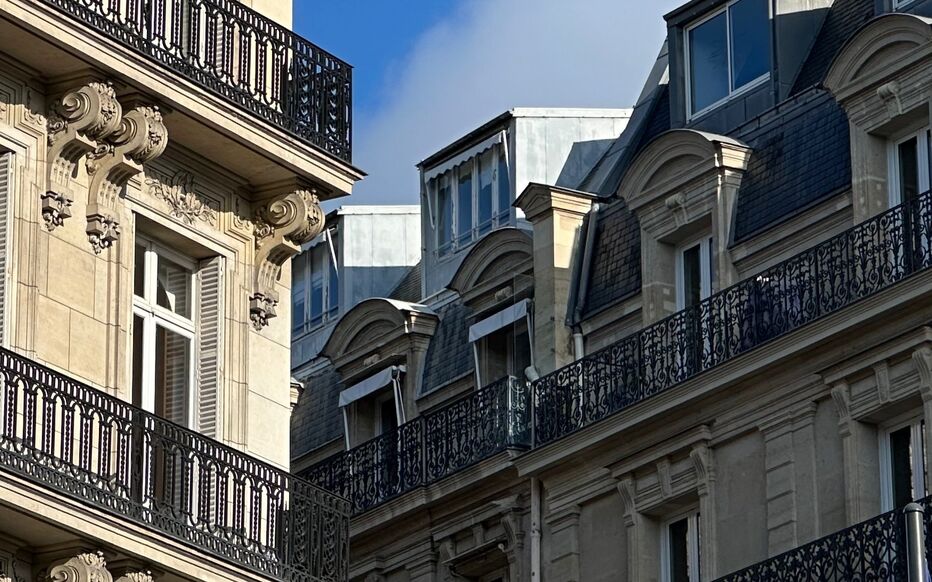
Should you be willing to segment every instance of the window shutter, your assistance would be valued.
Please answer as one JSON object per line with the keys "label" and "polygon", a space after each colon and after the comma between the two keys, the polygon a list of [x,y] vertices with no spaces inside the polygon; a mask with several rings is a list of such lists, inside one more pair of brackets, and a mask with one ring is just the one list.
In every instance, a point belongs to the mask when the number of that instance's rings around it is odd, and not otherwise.
{"label": "window shutter", "polygon": [[218,405],[221,382],[223,342],[222,330],[224,317],[223,300],[223,257],[214,257],[202,261],[199,268],[198,319],[197,333],[198,339],[198,377],[196,404],[197,410],[197,430],[206,436],[217,439],[219,432]]}
{"label": "window shutter", "polygon": [[7,275],[7,259],[9,243],[8,216],[8,211],[11,181],[10,177],[13,155],[9,152],[0,152],[0,343],[6,346],[6,331],[5,327],[6,319]]}

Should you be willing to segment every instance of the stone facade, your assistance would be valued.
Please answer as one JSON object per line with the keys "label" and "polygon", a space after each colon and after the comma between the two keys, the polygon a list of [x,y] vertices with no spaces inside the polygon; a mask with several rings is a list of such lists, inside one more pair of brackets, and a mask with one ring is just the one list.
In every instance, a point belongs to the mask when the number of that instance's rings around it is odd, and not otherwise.
{"label": "stone facade", "polygon": [[[434,387],[419,373],[420,391],[406,387],[407,423],[372,440],[322,447],[295,466],[311,479],[349,495],[356,505],[352,526],[352,580],[629,581],[714,580],[886,512],[894,501],[890,434],[912,426],[913,438],[930,439],[931,271],[914,266],[899,280],[902,250],[867,252],[867,239],[882,247],[892,222],[921,197],[898,207],[891,144],[928,125],[932,82],[932,37],[927,14],[891,14],[887,3],[836,0],[830,8],[820,4],[804,20],[814,43],[806,60],[790,54],[797,69],[780,71],[780,103],[732,122],[715,113],[716,134],[699,130],[705,121],[685,122],[683,111],[657,113],[655,99],[642,119],[636,107],[621,151],[609,148],[621,165],[609,195],[532,183],[516,201],[534,228],[529,255],[509,263],[516,242],[495,232],[466,257],[445,293],[468,308],[465,327],[472,327],[526,298],[533,299],[533,365],[525,374],[537,418],[523,421],[531,436],[496,432],[514,417],[492,413],[499,386],[482,383],[477,369]],[[574,319],[574,309],[584,298],[603,245],[586,243],[590,232],[627,246],[627,233],[610,231],[618,224],[637,228],[639,289]],[[709,287],[698,306],[685,310],[678,297],[678,249],[698,235],[708,236]],[[806,256],[832,257],[833,249],[857,250],[850,269],[837,259],[817,301],[804,290]],[[690,523],[689,553],[700,556],[686,579],[671,573],[673,525]],[[725,5],[711,0],[671,13],[671,34],[682,34],[684,21]],[[762,310],[754,330],[740,322],[776,284],[788,303]],[[932,476],[932,455],[926,446],[911,462],[911,476],[926,484]],[[818,130],[804,142],[779,141],[798,130],[799,114]],[[634,217],[596,229],[600,206]],[[823,80],[816,87],[789,88],[786,81],[800,71]],[[432,339],[454,358],[450,345],[437,339],[453,317],[432,306],[440,320]],[[755,199],[763,184],[790,205]],[[809,177],[808,192],[786,192],[799,173]],[[836,305],[805,319],[806,302]],[[843,141],[843,156],[818,153],[817,148]],[[816,153],[792,166],[793,147]],[[354,350],[351,358],[375,363],[372,350]],[[737,237],[741,221],[754,214],[755,227]],[[522,401],[508,400],[508,415],[524,414]],[[874,282],[840,280],[873,273]],[[915,240],[923,257],[929,243]],[[373,326],[369,338],[388,334]],[[681,60],[671,69],[683,75]]]}

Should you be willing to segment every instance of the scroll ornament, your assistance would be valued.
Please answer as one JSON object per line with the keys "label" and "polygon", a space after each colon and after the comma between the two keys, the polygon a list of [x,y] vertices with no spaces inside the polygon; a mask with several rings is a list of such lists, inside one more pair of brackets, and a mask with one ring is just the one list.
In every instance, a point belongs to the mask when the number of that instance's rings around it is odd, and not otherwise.
{"label": "scroll ornament", "polygon": [[255,329],[260,332],[276,314],[279,298],[274,284],[279,280],[282,266],[301,251],[301,245],[311,240],[323,231],[325,219],[315,190],[299,189],[273,199],[258,208],[255,217],[254,234],[256,243],[255,286],[250,299],[250,318]]}
{"label": "scroll ornament", "polygon": [[123,189],[131,178],[142,171],[144,164],[155,159],[164,152],[168,142],[168,132],[158,108],[149,106],[138,106],[122,117],[119,130],[88,155],[87,168],[90,179],[87,214],[87,235],[96,254],[112,246],[119,237],[120,231],[117,208],[117,203]]}
{"label": "scroll ornament", "polygon": [[41,196],[43,218],[49,231],[63,224],[65,219],[71,216],[71,207],[73,200],[69,193],[69,181],[75,174],[80,159],[96,149],[99,143],[119,130],[122,114],[122,108],[111,85],[105,83],[91,82],[62,96],[52,104],[47,119],[48,152],[47,159],[47,189]]}

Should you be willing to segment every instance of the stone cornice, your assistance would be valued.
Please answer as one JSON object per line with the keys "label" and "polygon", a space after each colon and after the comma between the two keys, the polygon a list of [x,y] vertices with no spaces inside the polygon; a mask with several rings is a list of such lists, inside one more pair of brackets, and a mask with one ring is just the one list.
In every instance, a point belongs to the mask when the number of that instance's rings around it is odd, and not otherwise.
{"label": "stone cornice", "polygon": [[526,218],[532,223],[537,221],[548,213],[561,212],[579,215],[580,217],[588,213],[596,196],[589,193],[540,183],[531,182],[514,202],[514,206],[524,211]]}

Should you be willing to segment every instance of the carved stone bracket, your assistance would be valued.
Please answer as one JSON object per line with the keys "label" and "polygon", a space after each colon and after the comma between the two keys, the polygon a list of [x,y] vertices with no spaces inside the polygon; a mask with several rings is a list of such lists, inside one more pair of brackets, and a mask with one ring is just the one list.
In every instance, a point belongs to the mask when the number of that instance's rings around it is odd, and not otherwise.
{"label": "carved stone bracket", "polygon": [[277,314],[276,309],[279,300],[275,285],[280,276],[282,265],[301,251],[301,245],[311,240],[323,231],[325,218],[314,189],[295,189],[268,201],[256,210],[254,232],[256,246],[255,269],[255,287],[250,299],[250,318],[255,329],[260,332]]}
{"label": "carved stone bracket", "polygon": [[68,191],[70,179],[74,176],[80,159],[97,148],[100,142],[120,129],[122,109],[110,84],[92,82],[67,93],[51,105],[47,120],[48,145],[47,190],[42,196],[42,214],[47,227],[50,231],[63,224],[64,220],[71,216],[70,207],[73,201]]}
{"label": "carved stone bracket", "polygon": [[96,254],[112,246],[119,236],[119,227],[117,203],[124,187],[131,178],[142,171],[142,165],[155,159],[164,152],[168,141],[167,129],[157,108],[149,106],[137,106],[123,117],[118,131],[88,155],[87,166],[90,182],[87,213],[87,235]]}
{"label": "carved stone bracket", "polygon": [[112,582],[113,578],[108,569],[103,554],[98,552],[80,554],[50,568],[44,580],[48,582]]}

